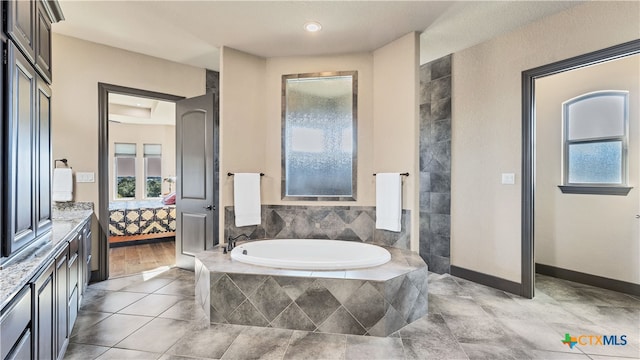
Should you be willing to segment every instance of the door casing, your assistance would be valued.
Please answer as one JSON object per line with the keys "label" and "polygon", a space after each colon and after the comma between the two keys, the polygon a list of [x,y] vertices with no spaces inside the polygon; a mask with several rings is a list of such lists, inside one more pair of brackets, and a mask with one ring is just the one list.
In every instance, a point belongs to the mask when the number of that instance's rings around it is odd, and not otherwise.
{"label": "door casing", "polygon": [[92,271],[91,281],[102,281],[107,279],[109,275],[109,253],[108,234],[109,212],[108,208],[109,198],[109,137],[108,114],[108,98],[110,93],[155,99],[166,101],[175,102],[184,99],[184,97],[168,94],[103,83],[98,83],[99,136],[98,147],[98,171],[99,205],[98,213],[99,219],[99,224],[97,234],[99,240],[98,245],[98,271]]}

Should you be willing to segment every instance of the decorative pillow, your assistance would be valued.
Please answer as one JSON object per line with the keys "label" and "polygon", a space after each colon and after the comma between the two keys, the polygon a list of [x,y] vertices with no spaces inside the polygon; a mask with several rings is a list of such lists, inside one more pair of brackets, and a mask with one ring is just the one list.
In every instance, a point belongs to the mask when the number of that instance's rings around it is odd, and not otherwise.
{"label": "decorative pillow", "polygon": [[177,193],[173,192],[163,197],[162,202],[163,204],[168,205],[174,205],[176,201],[176,194]]}

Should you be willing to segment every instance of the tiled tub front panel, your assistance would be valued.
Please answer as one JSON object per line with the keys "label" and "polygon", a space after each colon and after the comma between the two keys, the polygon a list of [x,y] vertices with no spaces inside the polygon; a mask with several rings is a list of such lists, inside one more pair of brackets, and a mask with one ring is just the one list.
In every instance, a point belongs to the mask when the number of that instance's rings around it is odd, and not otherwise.
{"label": "tiled tub front panel", "polygon": [[337,239],[363,242],[406,249],[410,249],[410,210],[402,210],[401,229],[399,233],[375,229],[375,207],[350,207],[316,206],[263,205],[261,209],[262,213],[262,221],[261,225],[236,228],[233,206],[225,206],[225,238],[236,236],[243,233],[250,234],[252,239],[272,238]]}
{"label": "tiled tub front panel", "polygon": [[197,299],[209,304],[211,322],[292,329],[299,330],[360,335],[386,336],[421,317],[427,313],[427,288],[426,284],[427,272],[425,267],[387,281],[371,281],[321,278],[310,278],[212,272],[202,277],[204,285],[209,276],[210,292],[199,291],[200,297]]}
{"label": "tiled tub front panel", "polygon": [[380,336],[386,336],[425,315],[428,308],[427,282],[428,272],[426,265],[419,256],[405,250],[392,250],[392,261],[380,267],[348,271],[323,272],[293,271],[256,266],[240,263],[217,251],[207,251],[196,256],[196,299],[203,308],[213,323],[226,323],[332,333]]}

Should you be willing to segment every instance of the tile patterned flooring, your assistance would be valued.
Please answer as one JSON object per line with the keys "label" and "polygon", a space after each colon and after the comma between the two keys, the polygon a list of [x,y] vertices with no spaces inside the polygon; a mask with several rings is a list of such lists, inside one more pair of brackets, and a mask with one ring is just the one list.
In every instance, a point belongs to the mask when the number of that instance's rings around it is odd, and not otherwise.
{"label": "tile patterned flooring", "polygon": [[[429,314],[388,337],[341,335],[225,324],[207,324],[204,313],[194,301],[194,273],[174,268],[114,279],[90,285],[72,335],[65,359],[160,359],[164,360],[197,359],[531,359],[586,359],[603,360],[640,358],[640,298],[540,275],[536,277],[536,299],[529,300],[448,275],[429,274]],[[566,334],[627,335],[627,346],[577,346],[572,349],[560,342]]]}

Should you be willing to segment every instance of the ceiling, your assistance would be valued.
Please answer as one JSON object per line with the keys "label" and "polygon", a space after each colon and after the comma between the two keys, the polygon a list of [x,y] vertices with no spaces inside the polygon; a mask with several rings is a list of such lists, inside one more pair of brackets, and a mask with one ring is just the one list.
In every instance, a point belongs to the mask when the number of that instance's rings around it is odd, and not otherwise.
{"label": "ceiling", "polygon": [[119,94],[109,93],[109,121],[125,124],[152,125],[168,125],[175,126],[175,103],[147,98],[138,97]]}
{"label": "ceiling", "polygon": [[[412,31],[421,32],[421,63],[458,51],[580,3],[575,1],[309,1],[137,1],[59,0],[66,20],[53,25],[53,32],[198,67],[220,70],[220,47],[226,46],[262,57],[312,56],[364,52],[372,51]],[[309,20],[319,21],[324,28],[318,33],[305,33],[302,25]]]}

